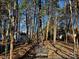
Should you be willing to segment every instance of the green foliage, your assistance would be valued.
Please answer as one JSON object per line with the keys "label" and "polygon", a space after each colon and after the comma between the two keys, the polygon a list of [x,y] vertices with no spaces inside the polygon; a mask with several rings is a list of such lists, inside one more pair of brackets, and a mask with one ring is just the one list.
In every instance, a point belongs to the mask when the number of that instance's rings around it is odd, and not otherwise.
{"label": "green foliage", "polygon": [[25,8],[27,8],[27,4],[26,0],[23,0],[21,5],[18,7],[22,10]]}
{"label": "green foliage", "polygon": [[23,10],[27,8],[27,0],[23,0],[21,4],[20,6],[19,4],[19,16],[22,16]]}

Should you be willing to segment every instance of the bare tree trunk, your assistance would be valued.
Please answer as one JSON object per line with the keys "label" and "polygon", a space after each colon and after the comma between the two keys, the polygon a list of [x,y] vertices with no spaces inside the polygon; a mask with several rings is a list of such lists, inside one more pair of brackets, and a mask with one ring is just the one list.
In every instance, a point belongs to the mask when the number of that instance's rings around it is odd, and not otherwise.
{"label": "bare tree trunk", "polygon": [[[7,26],[8,24],[7,24],[7,21],[8,21],[7,19],[8,19],[8,10],[5,7],[8,7],[7,1],[4,1],[4,2],[2,0],[0,0],[0,2],[1,4],[0,4],[0,9],[1,9],[0,11],[2,12],[0,13],[1,19],[2,20],[2,47],[4,45],[5,47],[4,49],[5,49],[5,58],[7,58],[6,53],[7,53],[7,39],[6,36],[8,31],[8,28],[7,28],[8,26]],[[5,14],[3,14],[6,11],[6,13]],[[6,4],[5,4],[6,3]],[[3,7],[4,7],[4,8]]]}
{"label": "bare tree trunk", "polygon": [[[32,22],[32,36],[34,36],[34,34],[33,34],[35,30],[35,23],[36,19],[35,21],[36,13],[36,0],[33,0],[34,10],[34,20]],[[37,41],[37,40],[36,39],[36,41]]]}
{"label": "bare tree trunk", "polygon": [[[9,24],[10,30],[9,28],[10,32],[9,35],[10,33],[10,59],[13,59],[13,47],[14,43],[13,45],[14,40],[14,36],[15,34],[16,36],[15,40],[16,39],[17,39],[17,34],[18,33],[14,34],[14,32],[17,32],[18,27],[17,29],[17,24],[18,18],[16,17],[18,17],[15,13],[17,12],[18,14],[18,11],[14,12],[14,10],[17,9],[17,5],[15,5],[15,2],[17,4],[17,1],[10,1],[9,10],[8,8],[9,13],[9,17],[10,23]],[[13,12],[12,16],[10,13],[10,12]],[[11,9],[10,10],[10,8],[11,8]]]}
{"label": "bare tree trunk", "polygon": [[13,37],[11,33],[11,27],[12,29],[11,23],[12,19],[11,21],[10,12],[12,10],[8,9],[9,13],[10,25],[10,59],[12,59],[13,53],[13,45],[12,41],[13,41],[12,37]]}
{"label": "bare tree trunk", "polygon": [[57,26],[56,22],[57,24],[57,15],[54,21],[54,35],[53,39],[54,45],[56,42],[56,36]]}
{"label": "bare tree trunk", "polygon": [[38,17],[39,15],[38,24],[38,43],[42,43],[40,44],[44,43],[42,41],[42,24],[41,13],[41,0],[38,1],[39,5],[39,13]]}
{"label": "bare tree trunk", "polygon": [[14,25],[15,29],[16,35],[16,40],[18,37],[19,32],[20,34],[20,26],[19,13],[19,5],[18,1],[20,0],[13,0],[14,2],[13,3],[13,7],[12,5],[13,9],[13,13],[14,19],[14,23],[15,27]]}
{"label": "bare tree trunk", "polygon": [[72,13],[72,5],[71,0],[69,0],[70,7],[71,15],[71,19],[70,17],[72,28],[72,33],[73,31],[72,35],[73,34],[74,46],[73,48],[74,52],[74,59],[77,59],[76,54],[76,43],[74,33],[73,21],[72,16],[73,18]]}
{"label": "bare tree trunk", "polygon": [[[28,9],[26,4],[26,35],[28,39],[28,33],[29,29],[28,24]],[[27,5],[27,0],[26,3]]]}
{"label": "bare tree trunk", "polygon": [[[68,40],[67,39],[67,18],[65,18],[65,34],[66,34],[65,38],[66,44]],[[66,2],[68,1],[65,1],[64,13],[65,17],[67,15],[66,12]]]}
{"label": "bare tree trunk", "polygon": [[[75,11],[76,23],[76,35],[77,35],[79,30],[78,29],[78,11],[77,4],[77,0],[73,2],[75,2]],[[77,50],[77,55],[78,53],[78,38],[76,38]]]}
{"label": "bare tree trunk", "polygon": [[49,26],[49,19],[47,23],[46,35],[46,42],[48,40],[48,36]]}
{"label": "bare tree trunk", "polygon": [[13,33],[11,31],[10,35],[11,39],[10,37],[10,59],[13,59]]}
{"label": "bare tree trunk", "polygon": [[78,12],[77,5],[77,1],[75,1],[75,10],[76,22],[76,32],[78,32],[78,13],[77,10]]}

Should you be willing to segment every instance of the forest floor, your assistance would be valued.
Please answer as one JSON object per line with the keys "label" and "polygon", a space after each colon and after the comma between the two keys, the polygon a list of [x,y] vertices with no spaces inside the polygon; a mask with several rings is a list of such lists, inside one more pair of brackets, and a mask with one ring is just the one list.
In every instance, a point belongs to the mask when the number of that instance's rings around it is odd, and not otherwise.
{"label": "forest floor", "polygon": [[[74,48],[73,44],[69,43],[66,43],[62,41],[57,41],[56,44],[53,44],[51,41],[50,47],[52,47],[51,51],[52,49],[53,52],[53,56],[51,53],[52,57],[51,55],[52,59],[74,59],[74,54],[73,53],[74,51],[73,46]],[[75,59],[79,59],[79,47],[76,47],[76,52],[75,53],[77,54],[75,54],[77,58]]]}
{"label": "forest floor", "polygon": [[[67,44],[69,43],[66,44],[65,42],[61,41],[57,41],[56,44],[53,44],[51,40],[51,42],[49,41],[45,41],[44,44],[41,44],[40,42],[39,46],[35,47],[34,51],[35,53],[34,57],[35,56],[34,58],[33,57],[29,58],[29,59],[70,59],[74,59],[74,57],[73,50],[74,52],[73,48],[73,44]],[[79,59],[79,46],[76,50],[76,54],[75,54],[77,58],[76,59]],[[27,57],[23,58],[26,59],[28,59]],[[28,56],[30,57],[30,53]],[[32,49],[32,51],[33,51],[33,50]],[[32,52],[31,53],[32,55]]]}
{"label": "forest floor", "polygon": [[[29,45],[25,44],[15,49],[14,48],[13,56],[17,56],[16,57],[16,59],[74,59],[74,56],[73,51],[74,53],[73,44],[71,43],[66,43],[62,41],[57,41],[56,44],[53,44],[53,41],[44,41],[43,44],[41,42],[39,45],[35,45],[33,48],[32,45]],[[76,54],[74,54],[78,57],[75,59],[79,59],[79,45],[76,50]],[[22,55],[20,58],[17,58],[18,56]],[[25,51],[30,50],[27,52]],[[32,47],[31,49],[29,48]],[[2,59],[1,57],[0,59]]]}

